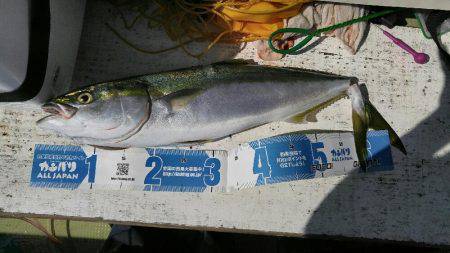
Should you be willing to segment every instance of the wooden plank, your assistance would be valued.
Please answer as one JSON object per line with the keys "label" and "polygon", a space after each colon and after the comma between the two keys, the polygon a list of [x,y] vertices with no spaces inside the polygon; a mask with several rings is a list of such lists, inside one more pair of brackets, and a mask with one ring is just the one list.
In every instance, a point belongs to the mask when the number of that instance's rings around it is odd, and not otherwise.
{"label": "wooden plank", "polygon": [[403,7],[408,8],[425,9],[446,10],[450,10],[450,0],[428,0],[424,1],[420,0],[379,0],[375,1],[371,0],[332,0],[331,2],[357,4],[365,5],[382,6]]}
{"label": "wooden plank", "polygon": [[[355,76],[367,85],[373,103],[399,133],[409,153],[407,157],[394,150],[395,171],[367,174],[359,174],[278,184],[230,193],[183,193],[69,190],[30,188],[29,182],[34,145],[38,143],[57,144],[74,144],[69,140],[37,129],[34,122],[44,115],[36,105],[0,106],[0,212],[7,215],[67,217],[71,219],[84,219],[143,225],[292,235],[319,234],[423,242],[435,244],[450,244],[450,174],[448,170],[450,163],[450,79],[449,72],[443,69],[434,42],[423,38],[419,30],[399,27],[391,31],[418,50],[427,52],[432,59],[425,65],[414,64],[411,57],[390,42],[376,29],[371,29],[365,43],[356,55],[347,53],[336,39],[326,39],[318,46],[300,55],[292,56],[269,64],[297,67]],[[126,46],[105,27],[105,21],[120,28],[120,21],[102,1],[90,1],[74,80],[75,85],[207,63],[232,58],[256,59],[254,46],[249,45],[240,51],[234,46],[216,47],[205,59],[197,60],[187,56],[180,50],[157,55],[142,54]],[[273,123],[203,146],[210,148],[230,148],[247,140],[303,129],[351,129],[349,99],[343,99],[318,114],[319,122],[300,125],[285,123]],[[145,48],[166,47],[169,43],[162,32],[149,32],[142,21],[131,31],[119,30],[131,40]],[[448,35],[444,40],[450,42]]]}

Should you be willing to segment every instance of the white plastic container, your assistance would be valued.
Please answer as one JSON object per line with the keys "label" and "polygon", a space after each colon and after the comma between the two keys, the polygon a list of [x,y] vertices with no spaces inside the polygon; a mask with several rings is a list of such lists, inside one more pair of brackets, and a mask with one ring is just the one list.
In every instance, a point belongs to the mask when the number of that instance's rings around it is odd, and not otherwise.
{"label": "white plastic container", "polygon": [[15,102],[28,101],[40,103],[51,97],[65,92],[69,88],[76,60],[79,42],[81,34],[85,4],[85,0],[0,0],[0,48],[0,102]]}

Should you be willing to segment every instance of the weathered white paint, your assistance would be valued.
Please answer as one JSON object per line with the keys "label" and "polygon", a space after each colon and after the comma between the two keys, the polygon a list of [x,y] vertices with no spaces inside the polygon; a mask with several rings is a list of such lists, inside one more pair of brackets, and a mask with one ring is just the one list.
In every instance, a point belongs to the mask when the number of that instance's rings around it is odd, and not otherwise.
{"label": "weathered white paint", "polygon": [[419,0],[363,0],[332,0],[330,1],[326,0],[324,1],[331,2],[345,3],[354,4],[369,5],[384,6],[401,7],[410,8],[425,9],[446,10],[450,10],[450,0],[425,0],[427,1]]}
{"label": "weathered white paint", "polygon": [[[0,212],[8,214],[69,216],[75,219],[92,219],[155,226],[177,226],[219,230],[248,231],[276,234],[320,234],[413,241],[440,244],[450,244],[450,156],[449,152],[450,132],[450,77],[448,71],[443,71],[434,42],[422,38],[419,30],[408,28],[396,28],[392,32],[418,50],[427,52],[431,57],[429,64],[421,65],[413,63],[412,58],[390,42],[376,29],[371,30],[367,40],[356,55],[349,55],[335,39],[327,39],[318,46],[300,55],[288,57],[272,64],[304,68],[356,76],[367,85],[372,101],[402,137],[409,154],[406,158],[394,150],[396,168],[393,172],[360,174],[271,185],[232,193],[170,193],[37,189],[28,187],[34,143],[71,144],[72,142],[37,129],[34,123],[42,114],[39,109],[17,105],[13,107],[0,106]],[[209,56],[201,61],[188,57],[180,50],[158,55],[144,55],[125,46],[104,27],[105,20],[119,27],[119,20],[110,21],[108,10],[100,2],[90,1],[87,8],[87,19],[83,34],[74,83],[79,84],[112,79],[222,60],[230,57],[256,59],[254,47],[248,46],[239,53],[232,47],[216,47]],[[301,129],[351,129],[349,99],[337,102],[317,115],[320,122],[303,125],[274,123],[204,146],[211,148],[229,148],[239,143],[253,139]],[[149,33],[140,23],[134,30],[126,33],[128,37],[143,47],[168,46],[160,32]]]}

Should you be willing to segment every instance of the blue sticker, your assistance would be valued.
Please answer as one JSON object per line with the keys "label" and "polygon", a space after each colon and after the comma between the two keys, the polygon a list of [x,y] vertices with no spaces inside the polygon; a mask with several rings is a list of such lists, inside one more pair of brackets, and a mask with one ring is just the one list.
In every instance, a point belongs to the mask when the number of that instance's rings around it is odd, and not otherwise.
{"label": "blue sticker", "polygon": [[36,145],[35,149],[33,162],[30,183],[32,186],[45,187],[64,188],[73,189],[77,188],[89,173],[89,180],[92,184],[95,179],[96,154],[88,157],[80,146],[42,145]]}
{"label": "blue sticker", "polygon": [[214,157],[210,157],[205,151],[197,150],[182,150],[164,149],[146,148],[149,155],[145,163],[145,167],[149,170],[144,180],[144,190],[149,191],[176,191],[199,192],[203,191],[208,187],[212,187],[219,184],[222,176],[221,169],[222,166],[220,160]]}
{"label": "blue sticker", "polygon": [[[270,184],[287,181],[291,181],[300,179],[313,178],[315,175],[315,171],[311,170],[311,166],[313,163],[313,157],[311,142],[305,135],[299,134],[289,134],[281,136],[272,137],[248,143],[255,150],[255,154],[253,164],[253,173],[258,175],[257,181],[256,185]],[[316,159],[323,159],[318,150]]]}
{"label": "blue sticker", "polygon": [[[281,182],[312,178],[316,177],[316,172],[322,172],[326,170],[333,169],[336,163],[348,161],[353,161],[353,167],[359,167],[358,160],[351,147],[344,145],[340,141],[338,147],[328,147],[327,150],[324,143],[316,138],[312,140],[306,135],[297,133],[277,136],[251,142],[250,145],[255,152],[253,163],[253,174],[258,175],[256,185],[271,184]],[[393,163],[391,154],[389,136],[387,131],[369,131],[367,137],[367,146],[369,157],[367,171],[384,171],[393,169]]]}

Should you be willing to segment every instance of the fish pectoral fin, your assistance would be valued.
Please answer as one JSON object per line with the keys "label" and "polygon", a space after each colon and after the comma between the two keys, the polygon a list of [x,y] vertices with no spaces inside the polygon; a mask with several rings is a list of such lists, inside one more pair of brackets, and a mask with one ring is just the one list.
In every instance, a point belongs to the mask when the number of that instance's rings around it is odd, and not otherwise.
{"label": "fish pectoral fin", "polygon": [[165,96],[165,94],[160,90],[156,87],[154,87],[150,86],[150,88],[149,86],[147,90],[148,92],[148,93],[152,99],[157,100],[155,99],[159,99]]}
{"label": "fish pectoral fin", "polygon": [[168,103],[170,106],[172,111],[177,111],[183,109],[193,100],[204,92],[204,89],[185,89],[173,93],[166,96],[164,98]]}

